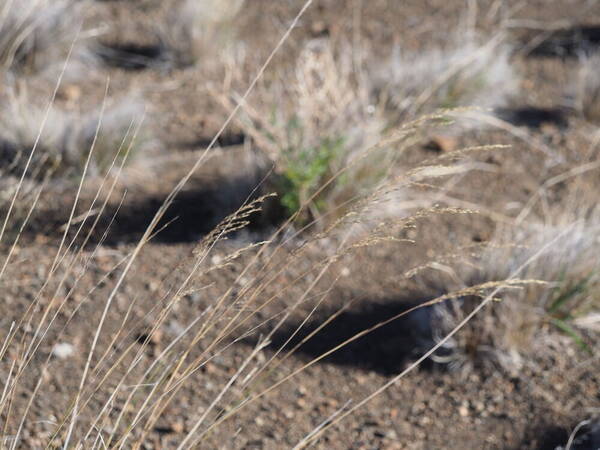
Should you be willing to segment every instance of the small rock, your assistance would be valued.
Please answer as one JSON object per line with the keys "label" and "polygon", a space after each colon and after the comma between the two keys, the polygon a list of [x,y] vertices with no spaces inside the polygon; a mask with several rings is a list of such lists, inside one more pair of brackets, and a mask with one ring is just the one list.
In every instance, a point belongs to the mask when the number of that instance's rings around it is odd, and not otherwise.
{"label": "small rock", "polygon": [[398,436],[395,430],[391,429],[392,430],[387,431],[386,436],[387,439],[392,440],[397,440],[398,438]]}
{"label": "small rock", "polygon": [[365,385],[369,380],[367,376],[361,375],[356,375],[355,378],[358,384],[361,385]]}
{"label": "small rock", "polygon": [[215,374],[219,372],[218,368],[217,367],[214,363],[210,362],[206,362],[204,365],[202,370],[207,373],[210,374]]}
{"label": "small rock", "polygon": [[154,345],[159,345],[162,340],[163,332],[159,329],[158,329],[153,333],[151,334],[150,339],[150,343]]}
{"label": "small rock", "polygon": [[439,152],[450,152],[456,150],[457,146],[457,141],[454,137],[438,135],[432,137],[426,146],[427,149],[432,151]]}
{"label": "small rock", "polygon": [[70,84],[63,87],[58,91],[57,96],[61,99],[71,103],[71,102],[75,102],[80,99],[82,92],[80,86]]}
{"label": "small rock", "polygon": [[419,423],[422,426],[427,426],[431,424],[432,422],[432,420],[427,416],[425,415],[420,418]]}
{"label": "small rock", "polygon": [[176,422],[172,424],[172,428],[174,433],[183,433],[185,429],[184,424],[181,422]]}
{"label": "small rock", "polygon": [[167,330],[173,335],[179,336],[180,335],[184,333],[185,329],[185,328],[182,324],[175,320],[172,320],[169,324]]}
{"label": "small rock", "polygon": [[301,408],[299,409],[304,409],[308,406],[307,402],[303,398],[299,398],[296,402],[297,407]]}
{"label": "small rock", "polygon": [[339,403],[336,399],[332,398],[327,398],[324,402],[324,404],[331,407],[338,408],[339,404]]}
{"label": "small rock", "polygon": [[60,359],[65,359],[73,355],[75,349],[73,345],[68,343],[57,343],[52,350],[52,355]]}
{"label": "small rock", "polygon": [[158,433],[161,434],[166,434],[181,433],[184,431],[184,427],[183,423],[179,422],[175,422],[162,426],[157,426],[153,429]]}
{"label": "small rock", "polygon": [[324,21],[318,20],[314,22],[313,22],[311,26],[311,31],[314,37],[315,36],[324,36],[329,34],[329,30],[327,25]]}
{"label": "small rock", "polygon": [[297,395],[300,396],[306,396],[308,392],[308,390],[302,385],[298,385],[297,390]]}
{"label": "small rock", "polygon": [[142,344],[147,341],[150,345],[158,345],[162,341],[162,337],[163,333],[160,329],[157,329],[151,334],[150,335],[146,333],[141,333],[136,336],[136,341],[140,344]]}
{"label": "small rock", "polygon": [[147,283],[147,289],[151,292],[157,292],[160,286],[158,282],[154,280],[151,281]]}
{"label": "small rock", "polygon": [[188,301],[192,303],[196,303],[200,302],[201,298],[201,296],[199,292],[192,292],[188,294],[185,297]]}

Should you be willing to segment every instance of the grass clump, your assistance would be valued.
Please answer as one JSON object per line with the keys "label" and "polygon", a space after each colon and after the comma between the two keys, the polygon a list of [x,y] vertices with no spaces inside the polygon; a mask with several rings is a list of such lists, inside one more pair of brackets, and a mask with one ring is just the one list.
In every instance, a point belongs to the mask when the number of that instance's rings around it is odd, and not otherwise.
{"label": "grass clump", "polygon": [[158,35],[162,45],[166,50],[172,63],[178,66],[190,66],[198,64],[205,64],[233,43],[237,32],[233,22],[236,16],[244,4],[244,0],[184,0],[172,10],[165,24],[158,29]]}
{"label": "grass clump", "polygon": [[[508,279],[512,273],[523,267],[518,278],[541,281],[502,294],[500,301],[483,311],[481,316],[471,321],[462,333],[453,338],[449,359],[456,365],[466,367],[481,364],[493,363],[512,373],[518,373],[526,364],[534,364],[534,356],[546,356],[561,347],[562,337],[589,353],[586,335],[593,328],[587,319],[596,317],[600,306],[600,264],[595,256],[600,249],[600,217],[596,208],[569,210],[564,209],[552,211],[545,221],[531,221],[512,227],[503,227],[488,244],[470,278],[475,283]],[[448,331],[467,315],[477,303],[468,299],[459,303],[439,306],[433,315],[442,334]]]}
{"label": "grass clump", "polygon": [[108,170],[118,150],[117,160],[122,159],[130,146],[130,158],[136,157],[142,149],[149,145],[150,140],[147,129],[142,130],[133,142],[133,130],[144,114],[143,103],[133,99],[110,104],[102,113],[100,109],[82,113],[75,111],[66,111],[54,108],[50,112],[43,128],[39,133],[47,111],[31,100],[25,91],[17,92],[13,90],[9,94],[0,113],[0,164],[5,172],[20,175],[25,169],[26,163],[39,135],[39,142],[35,150],[27,175],[31,178],[44,178],[48,176],[55,178],[77,175],[83,170],[99,124],[100,124],[88,170],[94,175]]}
{"label": "grass clump", "polygon": [[85,45],[85,32],[81,32],[83,24],[83,12],[88,2],[69,0],[33,0],[25,2],[14,0],[7,0],[0,8],[0,67],[5,71],[12,71],[20,74],[31,75],[46,71],[50,68],[60,66],[67,56],[75,42],[72,59],[79,60],[89,60],[91,53]]}
{"label": "grass clump", "polygon": [[573,88],[574,93],[573,97],[575,110],[588,121],[597,123],[600,122],[600,54],[592,54],[583,58],[579,67],[577,75],[577,80]]}
{"label": "grass clump", "polygon": [[517,78],[510,61],[511,49],[502,35],[498,35],[486,42],[470,33],[462,33],[449,41],[448,45],[414,53],[407,52],[396,46],[385,64],[374,67],[374,78],[377,82],[377,88],[383,98],[387,99],[388,107],[401,117],[417,115],[431,112],[440,108],[452,108],[468,106],[475,106],[481,108],[494,108],[504,105],[517,88]]}
{"label": "grass clump", "polygon": [[[386,124],[380,108],[372,103],[372,87],[367,76],[363,78],[361,70],[353,67],[351,48],[335,50],[328,40],[313,40],[303,48],[294,67],[281,71],[258,89],[253,107],[245,106],[244,114],[238,122],[246,134],[253,138],[263,158],[275,167],[274,186],[288,215],[298,213],[297,222],[301,224],[319,220],[323,225],[348,211],[343,205],[378,184],[386,174],[393,156],[390,147],[380,148],[366,156],[365,151],[381,141]],[[225,100],[228,107],[232,107],[230,100]],[[333,213],[324,218],[325,211]]]}

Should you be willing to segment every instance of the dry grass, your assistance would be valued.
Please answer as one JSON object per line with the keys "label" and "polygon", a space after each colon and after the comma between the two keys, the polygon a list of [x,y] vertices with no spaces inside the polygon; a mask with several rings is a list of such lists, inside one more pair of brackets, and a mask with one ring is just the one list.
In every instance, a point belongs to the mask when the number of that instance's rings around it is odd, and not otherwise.
{"label": "dry grass", "polygon": [[[244,114],[237,120],[238,124],[256,143],[267,165],[274,165],[276,175],[273,188],[281,194],[281,201],[289,216],[293,214],[329,180],[341,171],[345,172],[312,200],[307,209],[298,219],[301,224],[320,219],[322,227],[349,211],[341,205],[367,193],[385,178],[396,155],[392,154],[392,147],[379,148],[368,155],[364,153],[382,141],[386,124],[380,108],[372,102],[372,87],[368,78],[363,76],[362,68],[354,69],[352,48],[334,49],[328,40],[314,40],[305,45],[294,67],[276,74],[272,79],[260,85],[254,93],[251,104],[243,104]],[[234,105],[225,93],[220,98],[230,110]],[[324,219],[324,212],[337,212]]]}
{"label": "dry grass", "polygon": [[[446,154],[406,170],[395,164],[428,124],[445,120],[448,114],[432,114],[389,130],[390,123],[444,106],[478,105],[491,108],[503,102],[514,86],[507,51],[499,39],[480,45],[470,41],[457,50],[438,50],[420,57],[395,56],[383,72],[386,83],[376,82],[366,65],[357,66],[350,48],[333,48],[327,39],[308,42],[293,67],[263,78],[268,59],[244,95],[231,98],[230,92],[216,94],[231,113],[219,133],[167,197],[137,244],[115,250],[107,268],[102,243],[87,247],[96,219],[108,213],[100,193],[113,193],[125,161],[120,146],[132,157],[140,144],[126,137],[133,127],[140,139],[141,106],[127,100],[87,114],[53,110],[44,122],[44,112],[22,92],[9,92],[6,108],[0,111],[0,151],[5,172],[18,174],[40,135],[31,175],[105,174],[87,214],[74,217],[85,176],[82,180],[59,246],[45,260],[36,262],[44,277],[19,320],[1,335],[0,360],[4,360],[0,398],[3,435],[11,435],[12,448],[18,447],[39,399],[45,395],[56,360],[52,351],[44,356],[43,347],[53,349],[67,337],[70,323],[93,319],[93,329],[78,343],[84,367],[74,374],[76,389],[64,396],[42,445],[82,448],[140,448],[146,445],[161,419],[168,418],[173,405],[183,405],[186,425],[177,428],[178,449],[198,446],[223,423],[336,350],[409,312],[405,311],[358,334],[293,371],[273,372],[295,349],[279,359],[288,342],[266,353],[271,338],[298,311],[308,311],[294,332],[298,332],[327,299],[338,278],[333,269],[337,261],[365,247],[396,242],[419,221],[440,214],[470,214],[474,211],[433,205],[441,188],[415,202],[411,215],[397,201],[414,186],[432,188],[433,180],[464,176],[470,167],[458,164],[470,151]],[[457,289],[416,308],[433,307],[442,339],[422,357],[346,411],[338,411],[305,437],[297,447],[308,445],[331,426],[401,379],[443,344],[453,344],[452,358],[464,367],[476,354],[518,371],[524,355],[544,345],[562,330],[575,339],[597,309],[599,213],[583,201],[568,209],[551,209],[538,221],[525,217],[517,226],[500,230]],[[162,216],[200,165],[236,112],[239,104],[244,111],[238,122],[259,149],[264,160],[275,167],[276,183],[290,218],[261,242],[226,245],[228,236],[245,228],[267,199],[249,200],[177,260],[160,283],[164,295],[145,303],[135,295],[127,298],[122,316],[114,310]],[[183,65],[198,62],[216,48],[223,28],[241,8],[242,2],[185,2],[165,39]],[[258,341],[222,378],[217,389],[196,392],[203,381],[200,372],[251,335]],[[201,291],[207,299],[167,341],[160,341],[184,300]],[[10,280],[16,237],[6,254],[0,281]],[[290,24],[273,54],[280,49],[311,1]],[[191,386],[201,408],[191,409],[185,391]],[[295,219],[307,227],[316,224],[319,234],[295,230]],[[368,231],[357,235],[348,225],[359,224]],[[8,203],[19,191],[2,191]],[[5,61],[26,61],[16,52]],[[503,301],[482,309],[496,296]],[[393,213],[382,213],[388,203]]]}
{"label": "dry grass", "polygon": [[[333,247],[308,264],[307,256],[338,231],[335,227],[302,241],[294,240],[289,221],[265,241],[238,248],[218,258],[213,257],[214,251],[227,236],[247,225],[249,217],[259,210],[262,198],[244,206],[224,221],[198,244],[193,253],[173,269],[166,283],[173,283],[167,295],[143,313],[147,329],[130,321],[127,314],[121,323],[110,323],[107,319],[112,303],[138,255],[151,235],[155,221],[136,247],[106,272],[105,277],[117,277],[102,301],[103,312],[92,343],[86,342],[87,364],[79,379],[79,388],[55,422],[48,442],[97,446],[140,446],[172,405],[180,399],[188,383],[196,383],[198,371],[243,338],[262,332],[266,335],[239,365],[235,373],[224,378],[223,384],[201,413],[193,416],[180,443],[181,448],[198,444],[211,430],[228,417],[220,413],[226,405],[231,414],[239,412],[244,405],[254,403],[287,380],[289,375],[264,389],[265,377],[283,346],[267,359],[263,351],[270,338],[296,310],[307,305],[315,308],[328,297],[317,294],[336,282],[329,273],[335,261],[359,248],[395,240],[393,234],[411,225],[411,218],[407,217],[380,225],[372,234],[358,239],[342,230]],[[55,362],[51,353],[40,362],[34,358],[42,345],[52,336],[52,346],[61,341],[65,330],[58,327],[55,320],[65,313],[70,320],[82,320],[78,315],[92,299],[90,293],[81,292],[78,287],[100,247],[94,248],[90,253],[73,247],[76,236],[63,241],[47,270],[46,279],[18,324],[8,332],[2,352],[11,351],[15,362],[7,374],[5,395],[0,399],[0,409],[10,418],[14,400],[24,388],[29,390],[29,402],[15,419],[19,425],[14,431],[17,443],[35,398],[44,395],[44,376],[31,387],[25,381],[30,370],[49,371]],[[153,338],[164,326],[186,294],[211,287],[213,275],[232,268],[238,266],[231,286],[240,286],[234,294],[228,286],[216,295],[162,351],[148,360],[142,356],[152,344]],[[402,177],[405,184],[443,175],[438,165],[430,169],[423,166]],[[421,124],[417,122],[373,145],[392,146],[399,143]],[[278,313],[256,326],[256,314],[291,294],[291,300],[283,303]],[[369,217],[362,208],[349,210],[343,218],[353,223]],[[365,206],[378,199],[378,194],[365,194]],[[81,232],[82,228],[70,220],[66,230]],[[308,196],[299,208],[308,208],[313,199]],[[56,301],[50,301],[66,289],[66,294]],[[144,338],[134,338],[137,330]],[[44,135],[42,142],[50,142]],[[351,159],[340,163],[351,164]],[[23,335],[25,328],[32,331]]]}
{"label": "dry grass", "polygon": [[[380,140],[392,128],[422,115],[440,109],[475,105],[486,108],[502,106],[516,90],[517,80],[509,60],[510,49],[502,35],[482,44],[470,35],[442,48],[414,55],[402,55],[398,49],[386,63],[363,56],[368,53],[345,45],[335,47],[327,38],[310,41],[301,51],[295,65],[270,77],[257,87],[250,104],[242,104],[245,114],[237,120],[238,125],[253,139],[265,160],[274,166],[276,175],[273,189],[280,194],[281,203],[288,215],[296,213],[300,204],[315,193],[329,178],[343,167],[352,166],[318,195],[305,213],[297,218],[301,225],[319,218],[322,227],[339,216],[331,215],[325,221],[323,212],[339,209],[342,215],[346,209],[339,207],[373,188],[392,172],[403,151],[389,146],[365,155],[364,151]],[[234,104],[228,91],[220,95],[221,102],[231,111]],[[454,114],[454,119],[465,125],[458,114]]]}
{"label": "dry grass", "polygon": [[235,27],[233,21],[244,4],[244,0],[183,0],[173,8],[166,22],[157,28],[157,33],[162,44],[168,53],[172,63],[178,66],[188,66],[197,65],[204,66],[213,64],[215,59],[219,59],[235,42]]}
{"label": "dry grass", "polygon": [[577,80],[572,87],[574,104],[576,111],[588,121],[596,123],[600,122],[600,54],[591,54],[593,55],[583,57],[577,73]]}
{"label": "dry grass", "polygon": [[[40,136],[40,145],[35,151],[32,161],[32,166],[28,174],[30,178],[43,178],[49,175],[54,178],[67,177],[81,173],[99,127],[98,134],[95,141],[90,169],[93,174],[104,172],[110,165],[115,152],[121,146],[121,142],[126,139],[124,149],[131,143],[131,132],[126,140],[128,130],[135,128],[137,122],[144,119],[144,105],[134,97],[116,102],[110,102],[104,111],[98,110],[81,113],[77,111],[65,111],[55,108],[50,113]],[[46,110],[31,99],[25,88],[10,89],[0,114],[0,161],[5,172],[21,175],[38,136]],[[147,127],[145,131],[138,135],[130,156],[134,158],[149,147],[152,141]]]}
{"label": "dry grass", "polygon": [[372,65],[373,77],[380,96],[387,100],[388,106],[399,119],[432,112],[440,108],[452,108],[468,106],[475,106],[479,108],[496,108],[504,105],[510,97],[516,94],[518,86],[518,79],[510,60],[511,48],[504,36],[500,34],[486,41],[470,33],[462,31],[455,34],[443,48],[433,48],[427,51],[416,53],[405,52],[397,46],[386,63]]}
{"label": "dry grass", "polygon": [[[249,203],[227,218],[199,243],[190,255],[173,268],[163,283],[170,285],[166,296],[144,311],[143,320],[129,320],[127,313],[122,323],[111,323],[106,319],[120,286],[149,234],[129,253],[123,256],[103,277],[118,277],[101,299],[104,310],[92,344],[86,343],[87,362],[75,400],[64,406],[62,416],[57,418],[50,441],[113,446],[138,446],[146,441],[159,420],[168,416],[169,407],[185,397],[186,386],[199,384],[199,371],[222,355],[226,355],[232,345],[249,336],[263,335],[256,347],[248,351],[233,375],[225,375],[218,391],[208,398],[204,410],[191,416],[180,444],[181,448],[197,445],[220,424],[263,397],[335,350],[318,357],[292,373],[281,371],[281,376],[273,380],[270,374],[285,346],[277,348],[267,356],[264,350],[270,339],[294,313],[308,309],[306,320],[329,298],[326,294],[336,282],[335,274],[330,273],[336,261],[368,246],[393,243],[402,231],[412,228],[414,222],[439,213],[459,214],[471,212],[454,208],[426,210],[381,222],[366,235],[350,234],[343,225],[372,220],[370,209],[394,189],[446,175],[448,171],[437,165],[418,167],[366,196],[338,222],[324,232],[297,240],[289,221],[263,242],[240,246],[223,253],[223,242],[232,232],[242,229],[259,209],[264,198]],[[6,339],[6,348],[15,350],[17,364],[9,375],[7,395],[0,402],[0,407],[9,414],[11,401],[25,385],[25,374],[34,367],[33,357],[49,331],[54,343],[61,342],[64,329],[56,329],[55,319],[66,313],[70,320],[82,320],[78,315],[94,297],[80,290],[77,285],[88,274],[86,268],[95,257],[98,247],[90,253],[79,251],[49,268],[47,282],[40,290],[22,321]],[[211,291],[210,299],[177,335],[149,359],[143,357],[152,347],[186,295],[210,289],[217,277],[232,271],[235,267],[231,284]],[[41,381],[31,389],[30,400],[43,395],[45,384]],[[66,295],[56,302],[49,301],[72,278]],[[379,144],[392,145],[402,142],[403,132]],[[50,370],[54,361],[51,355],[41,364],[41,371]],[[280,306],[265,320],[257,320],[261,311],[272,311],[275,304]],[[502,283],[471,289],[467,292],[481,292]],[[461,294],[450,295],[434,300],[431,304],[452,299]],[[21,336],[23,325],[34,331],[30,335]],[[365,330],[341,346],[353,341],[373,330]],[[308,198],[300,207],[306,209],[312,200]],[[324,240],[330,243],[322,252]],[[24,411],[23,421],[30,412]]]}
{"label": "dry grass", "polygon": [[82,30],[83,22],[83,12],[89,5],[85,2],[70,0],[33,0],[22,3],[17,0],[6,0],[0,8],[0,68],[23,74],[31,75],[59,68],[74,46],[71,58],[74,61],[91,63],[93,59],[92,54],[85,44],[88,37],[86,30]]}
{"label": "dry grass", "polygon": [[[600,249],[600,216],[588,186],[586,190],[572,193],[566,206],[547,207],[544,217],[526,217],[513,226],[501,226],[473,263],[476,268],[469,271],[471,275],[464,282],[477,283],[507,279],[511,272],[531,259],[532,255],[542,252],[541,256],[528,264],[522,274],[522,278],[545,282],[504,293],[499,301],[470,323],[463,332],[449,343],[445,360],[454,366],[469,370],[478,365],[498,365],[512,374],[517,374],[526,366],[535,367],[538,358],[555,357],[564,352],[565,344],[574,344],[589,353],[586,334],[594,328],[600,308],[598,297],[600,266],[595,256]],[[439,307],[432,315],[438,334],[443,335],[465,317],[479,301],[465,298],[462,302]],[[543,249],[551,242],[556,242],[551,247]]]}

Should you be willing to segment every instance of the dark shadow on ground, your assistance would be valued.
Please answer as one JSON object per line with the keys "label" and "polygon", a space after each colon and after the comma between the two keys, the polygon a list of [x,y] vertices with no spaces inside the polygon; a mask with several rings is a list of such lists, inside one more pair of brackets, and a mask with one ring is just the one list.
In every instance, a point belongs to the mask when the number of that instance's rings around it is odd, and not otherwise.
{"label": "dark shadow on ground", "polygon": [[[199,239],[210,231],[224,218],[235,211],[236,207],[232,204],[228,207],[223,204],[222,193],[217,190],[207,189],[192,189],[181,192],[175,199],[155,229],[160,230],[153,240],[159,242],[170,243],[190,242]],[[107,245],[131,242],[139,240],[164,201],[164,195],[137,200],[120,208],[110,229],[106,241]],[[111,216],[114,211],[110,211],[107,216]],[[238,207],[244,201],[241,198]]]}
{"label": "dark shadow on ground", "polygon": [[[215,147],[220,147],[222,148],[243,145],[246,139],[246,135],[242,133],[224,133],[217,139]],[[212,141],[212,138],[200,138],[200,139],[180,142],[176,142],[177,146],[185,150],[199,150],[207,148]]]}
{"label": "dark shadow on ground", "polygon": [[151,68],[163,68],[168,66],[171,60],[169,52],[164,46],[157,44],[142,45],[133,43],[127,44],[101,44],[96,46],[96,53],[103,63],[110,67],[120,68],[120,69],[136,71]]}
{"label": "dark shadow on ground", "polygon": [[[537,450],[555,450],[559,448],[565,449],[571,433],[578,425],[580,421],[575,421],[568,428],[559,426],[552,424],[543,424],[532,427],[526,434],[521,445],[517,448],[533,448]],[[600,422],[594,421],[591,423],[580,427],[575,435],[574,434],[571,450],[598,450],[600,447]]]}
{"label": "dark shadow on ground", "polygon": [[[255,198],[260,194],[252,192],[256,182],[245,178],[227,180],[217,184],[188,187],[178,194],[156,227],[157,233],[153,238],[153,242],[170,243],[180,243],[197,241],[212,230],[225,218],[236,211],[249,198]],[[112,246],[136,242],[141,238],[165,199],[168,191],[164,193],[152,195],[140,193],[131,193],[126,195],[122,205],[116,200],[110,201],[92,233],[88,245],[92,246],[102,241],[104,245]],[[30,220],[21,238],[22,243],[43,239],[53,241],[62,238],[64,226],[68,221],[72,203],[71,190],[66,190],[64,198],[58,193],[50,197],[56,197],[38,208]],[[263,214],[256,213],[250,220],[249,229],[259,234],[271,225],[270,220]],[[75,214],[76,219],[69,234],[72,238],[78,228],[81,217],[89,210],[89,202],[83,201]],[[76,241],[81,244],[97,217],[93,216],[87,219]],[[103,200],[98,200],[95,207],[100,207]]]}
{"label": "dark shadow on ground", "polygon": [[562,427],[554,425],[541,423],[543,424],[537,424],[526,431],[522,441],[515,450],[525,448],[539,450],[556,450],[557,448],[566,444],[569,437],[569,431]]}
{"label": "dark shadow on ground", "polygon": [[534,57],[560,57],[564,58],[573,57],[577,57],[590,52],[597,51],[600,46],[600,26],[594,25],[587,25],[560,29],[530,37],[530,42],[536,42],[538,43],[529,50],[528,55]]}
{"label": "dark shadow on ground", "polygon": [[567,128],[568,124],[568,119],[566,111],[561,108],[540,108],[529,106],[514,108],[499,108],[495,110],[495,115],[499,118],[515,126],[524,126],[529,128],[538,129],[545,125],[553,125],[561,129]]}
{"label": "dark shadow on ground", "polygon": [[[387,375],[395,374],[402,370],[408,362],[421,355],[431,342],[428,321],[428,311],[422,309],[391,322],[361,337],[327,357],[323,361],[343,366],[351,366],[374,371]],[[387,301],[363,301],[359,307],[342,313],[297,349],[296,354],[312,359],[318,357],[353,336],[404,311],[421,302],[394,299]],[[301,329],[285,348],[282,353],[293,348],[333,315],[333,311],[323,311]],[[301,323],[288,323],[288,324],[273,335],[271,349],[280,349]],[[429,362],[425,367],[433,367]]]}

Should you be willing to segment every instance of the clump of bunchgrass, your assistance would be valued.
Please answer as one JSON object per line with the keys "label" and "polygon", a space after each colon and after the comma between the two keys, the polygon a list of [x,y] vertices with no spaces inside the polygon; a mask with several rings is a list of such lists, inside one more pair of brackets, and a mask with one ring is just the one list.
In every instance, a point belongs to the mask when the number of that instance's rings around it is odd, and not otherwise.
{"label": "clump of bunchgrass", "polygon": [[205,65],[212,64],[211,60],[218,56],[234,42],[236,33],[233,21],[243,6],[245,0],[185,0],[174,8],[167,18],[166,24],[158,28],[158,34],[161,44],[174,64],[178,66]]}
{"label": "clump of bunchgrass", "polygon": [[591,122],[600,122],[600,54],[597,53],[583,57],[577,72],[577,79],[572,88],[572,98],[575,110],[583,117]]}
{"label": "clump of bunchgrass", "polygon": [[73,48],[70,59],[78,61],[91,61],[91,53],[85,44],[87,35],[83,28],[83,13],[88,3],[72,0],[34,0],[23,2],[16,0],[7,0],[0,8],[0,68],[28,75],[36,74],[61,65]]}
{"label": "clump of bunchgrass", "polygon": [[[381,109],[372,103],[372,87],[369,80],[353,63],[351,48],[334,49],[329,40],[314,40],[307,43],[301,52],[293,68],[283,69],[272,78],[261,85],[253,98],[257,99],[252,106],[246,105],[243,116],[237,122],[253,140],[266,160],[275,167],[274,188],[279,193],[281,204],[289,216],[299,211],[301,205],[308,205],[297,219],[299,224],[321,219],[325,211],[334,211],[343,204],[376,186],[387,174],[394,156],[389,147],[377,149],[366,156],[365,152],[381,141],[386,124]],[[330,215],[328,219],[334,219],[348,209],[340,208],[338,214]],[[228,108],[233,104],[224,98]]]}
{"label": "clump of bunchgrass", "polygon": [[385,63],[380,65],[373,65],[373,75],[379,95],[387,101],[388,108],[400,118],[404,118],[434,111],[440,108],[452,108],[470,106],[481,108],[495,108],[504,105],[516,91],[518,85],[516,75],[510,60],[511,50],[503,36],[499,35],[485,41],[470,33],[461,33],[444,46],[411,53],[398,47],[394,48],[391,55]]}
{"label": "clump of bunchgrass", "polygon": [[[600,216],[596,207],[558,209],[550,212],[544,220],[528,220],[513,226],[503,226],[486,246],[471,272],[468,283],[506,280],[515,276],[524,279],[541,281],[521,288],[507,291],[501,295],[500,301],[489,306],[449,342],[447,358],[441,358],[463,368],[493,363],[512,373],[517,373],[528,361],[533,362],[532,356],[548,355],[565,337],[584,351],[589,352],[586,335],[592,328],[585,318],[596,317],[600,306],[598,295],[600,287],[600,264],[595,256],[600,249]],[[460,302],[437,306],[433,313],[434,331],[442,336],[459,323],[477,304],[478,299],[464,299]]]}
{"label": "clump of bunchgrass", "polygon": [[131,99],[118,102],[109,102],[104,111],[100,108],[87,112],[67,111],[52,107],[46,118],[46,109],[31,100],[25,90],[11,90],[5,98],[4,106],[0,113],[0,163],[5,172],[20,175],[24,171],[31,152],[36,147],[27,172],[28,177],[43,178],[49,175],[55,178],[78,174],[83,170],[92,144],[95,140],[92,156],[88,170],[93,174],[97,174],[109,168],[117,152],[117,162],[129,152],[128,158],[135,158],[143,148],[147,148],[151,141],[147,126],[138,132],[134,140],[134,131],[144,116],[144,106],[139,100]]}

